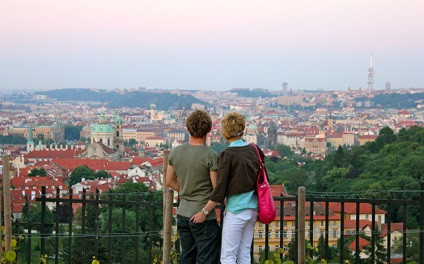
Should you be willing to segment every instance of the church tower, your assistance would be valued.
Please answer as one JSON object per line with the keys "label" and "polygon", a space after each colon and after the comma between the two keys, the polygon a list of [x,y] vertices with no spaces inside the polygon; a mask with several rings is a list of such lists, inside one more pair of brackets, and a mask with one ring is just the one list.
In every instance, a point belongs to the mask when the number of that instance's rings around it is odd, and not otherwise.
{"label": "church tower", "polygon": [[32,131],[32,127],[30,126],[28,129],[28,136],[27,147],[27,151],[28,153],[34,150],[35,148],[34,144]]}
{"label": "church tower", "polygon": [[113,147],[121,153],[125,152],[124,151],[123,128],[122,130],[122,119],[119,114],[118,112],[114,120],[115,125],[114,126],[114,139],[115,147]]}

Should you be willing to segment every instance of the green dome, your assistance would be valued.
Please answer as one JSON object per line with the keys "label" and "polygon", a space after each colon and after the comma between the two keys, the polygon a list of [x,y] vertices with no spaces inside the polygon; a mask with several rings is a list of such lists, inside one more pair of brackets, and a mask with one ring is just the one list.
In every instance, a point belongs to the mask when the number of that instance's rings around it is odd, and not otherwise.
{"label": "green dome", "polygon": [[114,120],[115,124],[122,125],[122,119],[119,114],[120,113],[118,113],[115,118]]}
{"label": "green dome", "polygon": [[112,132],[113,134],[114,130],[113,127],[108,124],[94,124],[93,126],[92,124],[92,129],[91,133],[97,133]]}
{"label": "green dome", "polygon": [[248,129],[253,130],[259,129],[258,128],[256,124],[251,124],[248,126]]}

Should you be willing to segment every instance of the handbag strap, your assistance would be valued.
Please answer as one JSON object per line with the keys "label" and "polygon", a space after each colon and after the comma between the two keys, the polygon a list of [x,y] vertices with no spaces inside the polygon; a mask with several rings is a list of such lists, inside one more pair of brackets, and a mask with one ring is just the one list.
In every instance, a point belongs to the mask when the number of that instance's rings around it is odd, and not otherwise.
{"label": "handbag strap", "polygon": [[257,154],[260,165],[260,167],[263,167],[263,162],[260,155],[257,147],[256,144],[250,143],[248,144],[254,147]]}

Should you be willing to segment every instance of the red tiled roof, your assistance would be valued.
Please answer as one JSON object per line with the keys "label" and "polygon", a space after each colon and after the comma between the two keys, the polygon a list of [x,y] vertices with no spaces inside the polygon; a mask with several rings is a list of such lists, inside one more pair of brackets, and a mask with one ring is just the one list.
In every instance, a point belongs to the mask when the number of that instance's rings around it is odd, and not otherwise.
{"label": "red tiled roof", "polygon": [[[359,251],[362,251],[364,247],[370,244],[370,242],[361,237],[359,237]],[[355,240],[348,246],[350,250],[355,251],[356,251],[356,240]]]}
{"label": "red tiled roof", "polygon": [[64,168],[65,169],[71,171],[75,169],[76,167],[84,165],[88,166],[88,167],[94,171],[102,170],[105,165],[109,162],[107,159],[67,159],[61,158],[63,159],[53,159],[52,162],[57,164]]}
{"label": "red tiled roof", "polygon": [[272,152],[271,156],[273,157],[280,158],[281,158],[281,156],[278,151],[277,149],[274,149]]}
{"label": "red tiled roof", "polygon": [[[344,227],[347,229],[355,229],[356,227],[356,220],[345,220],[344,223]],[[372,226],[372,222],[368,220],[359,220],[359,227],[360,229],[364,229],[367,225],[370,229]]]}
{"label": "red tiled roof", "polygon": [[128,162],[116,161],[117,162],[110,161],[112,162],[108,162],[103,168],[103,169],[108,171],[111,170],[128,170],[128,169],[132,164],[132,162]]}
{"label": "red tiled roof", "polygon": [[36,150],[32,151],[25,155],[25,158],[32,159],[37,159],[45,158],[43,159],[63,158],[72,158],[85,151],[81,150],[73,149],[67,149],[65,150]]}
{"label": "red tiled roof", "polygon": [[358,139],[371,139],[375,140],[377,137],[377,135],[361,135],[363,136],[359,136]]}
{"label": "red tiled roof", "polygon": [[[360,206],[360,214],[372,214],[372,205],[368,203],[361,203]],[[344,205],[344,209],[345,213],[350,214],[356,214],[356,203],[345,203]],[[334,212],[337,213],[341,213],[341,203],[330,202],[329,205],[329,209]],[[387,212],[377,207],[375,209],[375,213],[378,214],[384,214]]]}
{"label": "red tiled roof", "polygon": [[[396,231],[403,233],[403,223],[391,223],[391,232]],[[386,223],[381,225],[381,236],[386,236],[388,233],[388,224]]]}
{"label": "red tiled roof", "polygon": [[312,142],[315,141],[319,141],[320,142],[325,141],[325,138],[310,138],[306,137],[305,140],[306,141]]}

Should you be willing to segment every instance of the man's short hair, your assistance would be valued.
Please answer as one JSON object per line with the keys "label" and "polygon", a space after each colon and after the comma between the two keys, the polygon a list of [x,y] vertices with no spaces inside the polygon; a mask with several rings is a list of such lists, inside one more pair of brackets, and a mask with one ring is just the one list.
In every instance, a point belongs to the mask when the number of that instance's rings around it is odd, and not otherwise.
{"label": "man's short hair", "polygon": [[191,136],[197,138],[201,138],[211,131],[212,125],[212,120],[209,114],[206,111],[197,109],[191,113],[188,117],[186,121],[186,125],[187,129]]}

